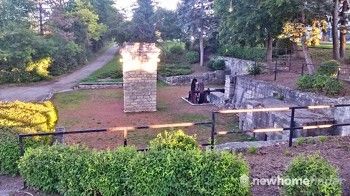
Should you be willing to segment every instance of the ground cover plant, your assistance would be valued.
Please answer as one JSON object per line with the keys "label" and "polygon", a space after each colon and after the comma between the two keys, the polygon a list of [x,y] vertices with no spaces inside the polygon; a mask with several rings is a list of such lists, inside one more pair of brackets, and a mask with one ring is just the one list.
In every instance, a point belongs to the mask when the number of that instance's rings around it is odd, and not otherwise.
{"label": "ground cover plant", "polygon": [[[51,102],[37,103],[26,103],[16,101],[18,102],[1,102],[0,105],[0,166],[0,174],[7,174],[14,175],[18,173],[17,162],[20,157],[19,151],[17,134],[44,132],[52,132],[54,129],[58,118],[56,109]],[[27,139],[23,142],[27,148],[34,147],[41,145],[51,143],[51,137],[36,137],[32,139]]]}
{"label": "ground cover plant", "polygon": [[182,195],[186,194],[195,195],[227,195],[231,194],[240,195],[248,195],[251,188],[240,183],[239,178],[243,175],[249,175],[249,169],[245,161],[238,155],[221,152],[204,152],[196,148],[176,148],[179,146],[193,145],[193,140],[176,139],[177,146],[162,145],[165,143],[169,144],[175,142],[174,137],[178,138],[191,137],[182,135],[180,131],[171,136],[167,135],[159,135],[157,139],[151,142],[158,148],[151,148],[150,151],[143,153],[138,152],[133,148],[119,148],[115,150],[105,151],[93,151],[80,147],[71,147],[58,145],[50,147],[42,147],[28,150],[20,162],[19,167],[22,175],[31,186],[50,192],[60,193],[66,195],[88,194],[117,195]]}

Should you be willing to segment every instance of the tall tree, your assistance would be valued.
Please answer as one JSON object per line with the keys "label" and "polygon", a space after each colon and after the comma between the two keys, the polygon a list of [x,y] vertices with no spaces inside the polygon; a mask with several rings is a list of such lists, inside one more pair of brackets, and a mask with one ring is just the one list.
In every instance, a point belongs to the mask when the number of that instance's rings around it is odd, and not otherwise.
{"label": "tall tree", "polygon": [[346,39],[348,22],[348,16],[347,11],[348,13],[350,4],[349,6],[348,0],[343,0],[341,3],[341,8],[339,17],[340,33],[340,37],[339,35],[340,42],[339,53],[340,59],[344,59],[345,55],[346,47]]}
{"label": "tall tree", "polygon": [[273,43],[279,36],[283,26],[283,23],[287,20],[287,16],[290,14],[288,8],[290,5],[288,1],[280,0],[281,1],[271,0],[263,0],[259,1],[251,0],[218,0],[216,3],[216,13],[220,18],[219,36],[222,44],[231,44],[232,42],[237,44],[255,46],[265,44],[267,50],[266,57],[267,63],[271,71],[273,66],[272,60],[273,50]]}
{"label": "tall tree", "polygon": [[153,2],[152,0],[138,0],[137,2],[138,6],[132,11],[134,12],[130,28],[131,32],[131,36],[130,41],[137,42],[155,42],[156,40],[155,27],[154,7]]}
{"label": "tall tree", "polygon": [[35,8],[34,6],[34,2],[31,0],[1,0],[0,3],[0,27],[2,28],[7,26],[11,24],[22,25],[30,25],[29,21],[30,13],[32,13]]}
{"label": "tall tree", "polygon": [[155,13],[156,23],[156,31],[160,33],[160,37],[162,40],[166,40],[181,39],[182,37],[182,30],[178,16],[176,12],[171,10],[167,10],[163,8],[158,8]]}
{"label": "tall tree", "polygon": [[215,27],[216,25],[213,8],[214,0],[183,0],[180,5],[179,9],[178,9],[180,20],[182,23],[184,33],[189,37],[193,37],[199,40],[200,60],[200,66],[204,66],[204,44],[205,38],[210,37],[210,34],[213,33],[216,29]]}
{"label": "tall tree", "polygon": [[334,4],[332,15],[332,34],[333,52],[333,59],[338,60],[340,59],[339,46],[338,26],[339,20],[339,8],[340,0],[333,0]]}

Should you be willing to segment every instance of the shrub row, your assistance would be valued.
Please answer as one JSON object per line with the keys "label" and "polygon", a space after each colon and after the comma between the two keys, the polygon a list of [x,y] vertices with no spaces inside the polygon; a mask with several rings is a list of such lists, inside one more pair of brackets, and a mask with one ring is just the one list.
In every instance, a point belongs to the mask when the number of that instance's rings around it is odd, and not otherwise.
{"label": "shrub row", "polygon": [[[60,145],[49,147],[41,147],[27,151],[25,155],[20,161],[19,166],[21,174],[29,185],[48,192],[57,192],[64,195],[183,195],[249,195],[249,186],[240,183],[240,177],[243,175],[249,175],[249,170],[247,164],[240,156],[221,152],[203,152],[197,149],[185,148],[190,150],[176,149],[176,146],[170,145],[166,145],[173,142],[177,143],[183,139],[192,144],[192,139],[180,135],[176,136],[171,136],[167,135],[173,139],[163,141],[159,141],[152,143],[160,148],[152,149],[145,153],[139,153],[133,148],[122,148],[112,151],[93,151],[77,147],[65,147]],[[166,144],[164,148],[157,144]]]}
{"label": "shrub row", "polygon": [[[17,163],[20,157],[19,152],[17,134],[22,133],[51,132],[55,127],[57,120],[57,113],[55,108],[51,102],[37,103],[26,103],[17,101],[15,102],[0,102],[0,161],[0,174],[7,174],[14,175],[18,173]],[[51,141],[50,137],[38,137],[31,139],[27,138],[25,141],[26,148],[34,147],[50,143]]]}
{"label": "shrub row", "polygon": [[199,62],[199,53],[196,51],[190,51],[186,50],[185,45],[184,43],[175,41],[169,41],[164,43],[159,47],[161,48],[161,52],[160,56],[161,64],[184,64],[186,63],[191,64]]}
{"label": "shrub row", "polygon": [[192,70],[190,66],[181,64],[164,64],[166,65],[162,65],[158,66],[158,70],[159,74],[166,77],[173,76],[183,75],[187,75],[192,73]]}
{"label": "shrub row", "polygon": [[220,55],[232,57],[242,59],[256,61],[260,61],[265,59],[266,54],[266,50],[265,48],[251,47],[243,47],[235,45],[226,45],[222,47],[221,46],[220,52],[219,50]]}

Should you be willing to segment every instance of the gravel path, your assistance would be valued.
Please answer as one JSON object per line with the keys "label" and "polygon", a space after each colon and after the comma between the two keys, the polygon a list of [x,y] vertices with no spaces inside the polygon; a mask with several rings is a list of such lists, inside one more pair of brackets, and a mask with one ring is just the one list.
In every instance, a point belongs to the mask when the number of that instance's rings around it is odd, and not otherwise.
{"label": "gravel path", "polygon": [[87,77],[113,59],[118,48],[116,45],[110,48],[95,60],[91,62],[79,70],[67,75],[60,77],[53,81],[39,83],[35,84],[31,84],[27,86],[16,86],[12,87],[6,86],[0,86],[0,101],[12,101],[16,100],[25,101],[40,101],[45,99],[54,93],[58,92],[65,91],[72,89],[79,81]]}

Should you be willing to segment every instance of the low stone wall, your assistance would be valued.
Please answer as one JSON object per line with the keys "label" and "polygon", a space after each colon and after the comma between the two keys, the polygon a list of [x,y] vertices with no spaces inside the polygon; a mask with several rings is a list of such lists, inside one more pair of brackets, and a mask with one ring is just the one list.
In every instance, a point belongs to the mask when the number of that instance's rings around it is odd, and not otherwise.
{"label": "low stone wall", "polygon": [[[276,97],[283,98],[284,101],[293,104],[301,106],[313,105],[334,104],[350,104],[350,97],[338,98],[332,98],[307,92],[303,92],[267,82],[254,79],[248,76],[237,76],[234,94],[231,104],[237,108],[244,107],[247,102],[252,99],[267,98]],[[320,113],[333,118],[338,123],[350,122],[350,107],[345,107],[343,108],[339,108],[314,110],[314,112]],[[350,135],[350,127],[339,127],[338,130],[342,136]]]}
{"label": "low stone wall", "polygon": [[78,84],[77,88],[80,89],[98,89],[115,88],[123,88],[123,82],[97,82],[95,83],[82,83]]}
{"label": "low stone wall", "polygon": [[159,76],[161,77],[158,78],[169,85],[175,86],[176,85],[190,85],[193,79],[195,78],[199,81],[201,80],[203,81],[205,85],[212,84],[224,84],[225,82],[225,71],[224,71],[218,70],[220,71],[208,72],[198,74],[184,75],[177,76],[163,77]]}

